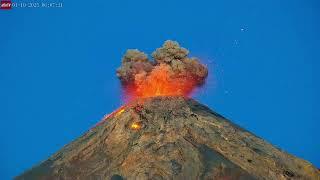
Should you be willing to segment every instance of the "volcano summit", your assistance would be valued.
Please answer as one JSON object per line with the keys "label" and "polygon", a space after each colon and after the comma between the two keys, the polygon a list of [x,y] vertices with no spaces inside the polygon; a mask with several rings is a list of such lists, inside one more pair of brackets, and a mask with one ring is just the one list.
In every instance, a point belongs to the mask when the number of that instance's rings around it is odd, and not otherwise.
{"label": "volcano summit", "polygon": [[271,179],[275,180],[294,179],[320,180],[320,173],[313,165],[306,161],[293,156],[273,146],[269,143],[240,127],[196,101],[188,97],[194,88],[201,86],[205,81],[208,74],[207,68],[195,59],[187,57],[188,51],[180,46],[175,42],[167,41],[162,48],[157,49],[153,54],[154,62],[149,61],[146,55],[138,50],[131,50],[127,52],[122,61],[122,66],[118,69],[117,74],[121,81],[125,91],[129,97],[130,101],[119,109],[104,117],[100,123],[82,136],[64,147],[58,152],[45,161],[15,178],[21,180],[37,179],[82,180],[92,179],[96,180],[117,179],[180,179],[184,180],[203,179],[243,180],[258,179]]}

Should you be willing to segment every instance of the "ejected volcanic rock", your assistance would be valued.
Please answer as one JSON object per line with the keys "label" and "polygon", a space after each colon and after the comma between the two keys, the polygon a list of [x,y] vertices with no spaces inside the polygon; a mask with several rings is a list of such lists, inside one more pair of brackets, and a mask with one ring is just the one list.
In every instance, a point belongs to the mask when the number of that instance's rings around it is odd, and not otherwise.
{"label": "ejected volcanic rock", "polygon": [[104,119],[102,123],[89,131],[81,137],[63,148],[47,160],[16,178],[17,179],[104,179],[223,179],[303,179],[309,179],[320,180],[320,175],[317,169],[308,162],[286,153],[238,126],[194,100],[182,97],[157,97],[134,101]]}

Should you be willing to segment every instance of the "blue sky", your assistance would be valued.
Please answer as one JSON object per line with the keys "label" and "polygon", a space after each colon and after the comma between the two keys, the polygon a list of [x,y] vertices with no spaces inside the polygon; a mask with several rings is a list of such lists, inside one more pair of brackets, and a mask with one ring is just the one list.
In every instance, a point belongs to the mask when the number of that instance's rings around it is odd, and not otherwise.
{"label": "blue sky", "polygon": [[151,1],[144,0],[137,2],[120,0],[111,2],[107,1],[93,2],[63,1],[63,8],[18,8],[8,11],[0,10],[0,83],[0,138],[0,175],[1,179],[9,179],[45,159],[65,145],[81,135],[101,119],[103,115],[112,111],[122,104],[119,83],[114,71],[120,64],[121,57],[127,48],[135,48],[150,53],[168,39],[176,40],[191,51],[191,55],[199,57],[209,67],[210,75],[206,86],[193,97],[236,123],[284,150],[309,161],[320,168],[319,115],[319,91],[320,45],[319,2],[315,0],[304,1],[300,0],[272,0],[260,2],[252,0],[238,1],[215,1],[209,0],[199,1],[173,0]]}

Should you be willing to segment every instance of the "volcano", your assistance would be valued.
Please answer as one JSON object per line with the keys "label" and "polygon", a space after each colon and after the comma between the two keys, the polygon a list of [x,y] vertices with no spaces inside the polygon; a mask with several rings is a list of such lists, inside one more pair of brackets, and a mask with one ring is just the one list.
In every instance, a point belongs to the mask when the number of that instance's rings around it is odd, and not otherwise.
{"label": "volcano", "polygon": [[19,180],[38,179],[129,179],[229,179],[303,179],[320,180],[320,173],[313,165],[306,161],[293,156],[273,146],[269,143],[238,126],[193,99],[180,96],[173,96],[169,97],[156,97],[134,100],[104,118],[100,124],[90,130],[81,137],[64,147],[58,152],[45,161],[15,178]]}
{"label": "volcano", "polygon": [[152,54],[152,60],[146,54],[136,49],[129,49],[122,58],[122,62],[116,73],[121,83],[127,103],[117,110],[106,116],[94,127],[81,137],[63,148],[47,160],[16,178],[17,179],[57,179],[64,180],[85,179],[113,179],[142,179],[221,179],[225,180],[238,179],[248,180],[253,179],[320,179],[319,171],[309,163],[286,153],[240,127],[201,104],[190,98],[195,89],[204,85],[209,72],[207,67],[194,57],[188,57],[189,51],[180,46],[178,42],[168,40],[161,47],[156,49]]}

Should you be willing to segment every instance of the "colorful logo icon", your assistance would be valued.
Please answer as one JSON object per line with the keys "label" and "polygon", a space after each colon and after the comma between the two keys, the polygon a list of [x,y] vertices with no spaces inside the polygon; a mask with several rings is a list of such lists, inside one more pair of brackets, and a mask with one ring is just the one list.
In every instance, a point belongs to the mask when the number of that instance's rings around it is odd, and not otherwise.
{"label": "colorful logo icon", "polygon": [[12,8],[12,4],[11,0],[1,0],[0,3],[0,9],[8,10]]}

